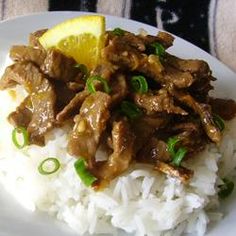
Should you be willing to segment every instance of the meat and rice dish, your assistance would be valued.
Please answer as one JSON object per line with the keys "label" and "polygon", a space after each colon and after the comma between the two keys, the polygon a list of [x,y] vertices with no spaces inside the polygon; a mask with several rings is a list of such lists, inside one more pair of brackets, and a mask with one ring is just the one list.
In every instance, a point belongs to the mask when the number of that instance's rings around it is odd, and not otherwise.
{"label": "meat and rice dish", "polygon": [[[84,184],[97,192],[101,192],[110,187],[113,181],[132,169],[135,164],[149,166],[157,175],[157,180],[160,173],[174,178],[180,181],[184,186],[188,186],[195,174],[194,167],[185,163],[199,156],[210,144],[220,145],[225,126],[224,122],[233,119],[236,113],[236,103],[231,99],[225,99],[213,97],[208,93],[213,89],[215,79],[206,61],[194,59],[182,59],[169,53],[167,49],[173,45],[174,37],[168,33],[160,32],[156,36],[146,35],[136,35],[118,28],[105,33],[105,46],[102,50],[100,64],[91,70],[82,64],[78,64],[74,59],[62,54],[59,50],[52,48],[46,51],[40,44],[38,38],[48,30],[40,30],[29,35],[29,45],[15,45],[10,48],[10,57],[14,63],[7,67],[0,81],[0,90],[13,89],[20,85],[28,94],[17,108],[8,115],[8,121],[13,127],[13,142],[20,149],[26,146],[37,145],[43,148],[47,143],[45,137],[56,128],[70,127],[67,132],[66,152],[74,158],[74,168]],[[60,162],[55,158],[49,158],[40,163],[38,170],[44,175],[53,174],[60,171]],[[56,168],[51,172],[44,169],[43,163],[52,160]],[[102,160],[96,157],[97,150],[102,150],[105,154]],[[23,136],[23,145],[18,144],[17,137],[20,132]],[[224,198],[225,190],[220,193]]]}

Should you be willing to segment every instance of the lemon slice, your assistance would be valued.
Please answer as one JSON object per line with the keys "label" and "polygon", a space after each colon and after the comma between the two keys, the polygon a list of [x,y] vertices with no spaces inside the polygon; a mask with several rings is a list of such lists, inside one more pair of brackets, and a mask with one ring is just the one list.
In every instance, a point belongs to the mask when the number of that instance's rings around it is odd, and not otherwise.
{"label": "lemon slice", "polygon": [[53,47],[58,49],[65,55],[73,57],[78,63],[87,65],[91,70],[97,65],[100,59],[101,49],[104,45],[105,22],[105,18],[103,16],[95,15],[86,15],[67,20],[57,25],[50,29],[44,34],[39,38],[39,41],[44,48],[48,49]]}

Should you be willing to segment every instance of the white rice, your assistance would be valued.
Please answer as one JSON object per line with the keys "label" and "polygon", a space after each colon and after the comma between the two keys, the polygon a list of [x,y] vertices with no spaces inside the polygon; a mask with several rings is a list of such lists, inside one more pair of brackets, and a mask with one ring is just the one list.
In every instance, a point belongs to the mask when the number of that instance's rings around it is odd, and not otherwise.
{"label": "white rice", "polygon": [[[236,165],[236,119],[227,124],[222,143],[219,148],[213,145],[209,145],[206,150],[192,160],[185,164],[193,169],[195,174],[189,185],[184,186],[178,180],[154,171],[147,165],[136,164],[126,173],[113,181],[109,187],[101,192],[95,192],[91,189],[84,186],[75,172],[73,166],[75,159],[66,153],[66,149],[70,128],[58,129],[53,130],[47,137],[47,143],[45,147],[30,146],[22,150],[16,149],[12,143],[11,138],[12,126],[7,122],[6,117],[19,103],[25,96],[23,89],[16,87],[17,96],[14,100],[7,91],[0,92],[0,100],[5,102],[1,105],[0,128],[1,132],[0,141],[0,181],[9,192],[24,206],[33,211],[38,210],[47,212],[60,220],[64,221],[79,234],[90,233],[107,233],[117,235],[120,229],[138,236],[144,235],[155,236],[161,235],[170,236],[175,236],[193,232],[199,235],[204,235],[209,220],[219,220],[222,215],[214,210],[218,205],[217,186],[221,181],[219,177],[232,176]],[[37,170],[39,163],[47,157],[57,157],[62,165],[58,172],[49,176],[41,176]]]}

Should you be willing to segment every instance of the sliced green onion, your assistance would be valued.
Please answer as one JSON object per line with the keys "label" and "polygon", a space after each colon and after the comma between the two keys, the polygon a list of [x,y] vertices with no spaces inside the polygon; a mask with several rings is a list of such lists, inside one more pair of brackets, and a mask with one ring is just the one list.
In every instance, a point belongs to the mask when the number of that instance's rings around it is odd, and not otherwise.
{"label": "sliced green onion", "polygon": [[56,158],[51,157],[49,158],[48,158],[44,160],[39,164],[38,169],[39,173],[43,175],[49,175],[55,173],[60,167],[60,163],[58,159]]}
{"label": "sliced green onion", "polygon": [[184,148],[179,148],[177,152],[176,151],[175,155],[172,160],[172,164],[174,164],[176,166],[180,166],[180,164],[182,161],[184,157],[187,152],[188,151]]}
{"label": "sliced green onion", "polygon": [[[18,149],[22,149],[23,148],[29,144],[29,135],[27,131],[24,127],[19,127],[15,128],[12,132],[12,140],[14,144]],[[21,134],[21,137],[18,137],[18,134]],[[18,139],[22,139],[22,143],[21,140]]]}
{"label": "sliced green onion", "polygon": [[170,137],[167,142],[167,147],[168,151],[171,155],[172,157],[175,156],[175,146],[179,141],[180,140],[176,137]]}
{"label": "sliced green onion", "polygon": [[223,119],[218,115],[217,114],[213,114],[213,120],[215,124],[216,126],[217,124],[217,128],[218,127],[220,131],[223,131],[225,127],[225,123]]}
{"label": "sliced green onion", "polygon": [[125,31],[120,28],[115,28],[112,32],[113,34],[119,36],[123,36],[125,33]]}
{"label": "sliced green onion", "polygon": [[94,182],[95,181],[98,179],[90,173],[87,169],[86,167],[86,163],[84,159],[82,158],[78,159],[74,164],[74,167],[76,172],[82,181],[87,187],[91,186]]}
{"label": "sliced green onion", "polygon": [[133,76],[131,79],[131,83],[133,88],[135,92],[142,93],[147,93],[148,89],[148,84],[144,76],[138,75],[140,76]]}
{"label": "sliced green onion", "polygon": [[176,151],[175,145],[180,141],[177,137],[170,137],[167,142],[167,149],[170,154],[172,158],[172,164],[174,164],[176,166],[180,166],[181,163],[183,159],[187,152],[187,150],[185,148],[181,147]]}
{"label": "sliced green onion", "polygon": [[163,58],[165,54],[165,48],[162,46],[163,45],[157,42],[155,42],[150,45],[155,49],[155,53],[158,57],[159,55],[159,58]]}
{"label": "sliced green onion", "polygon": [[227,197],[233,192],[234,188],[234,183],[231,181],[225,178],[223,180],[224,184],[220,185],[219,188],[218,196],[222,199],[225,199]]}
{"label": "sliced green onion", "polygon": [[135,119],[141,116],[142,115],[142,111],[133,103],[128,101],[123,101],[121,104],[121,111],[130,119]]}
{"label": "sliced green onion", "polygon": [[86,83],[88,89],[90,93],[95,93],[96,91],[96,90],[93,83],[95,82],[93,81],[97,81],[96,80],[102,83],[103,84],[103,88],[105,92],[109,94],[111,91],[111,89],[106,80],[99,76],[92,76],[89,78],[88,79]]}

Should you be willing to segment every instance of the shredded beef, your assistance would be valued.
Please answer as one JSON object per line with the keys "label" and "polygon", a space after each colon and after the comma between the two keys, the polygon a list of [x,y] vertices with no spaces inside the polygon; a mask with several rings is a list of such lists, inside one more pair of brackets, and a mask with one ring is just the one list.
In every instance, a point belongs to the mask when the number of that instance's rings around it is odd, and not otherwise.
{"label": "shredded beef", "polygon": [[[42,145],[44,144],[44,136],[48,131],[52,129],[55,118],[55,111],[56,95],[53,87],[49,81],[40,71],[35,65],[29,62],[23,62],[21,63],[17,63],[8,67],[5,72],[0,83],[0,88],[4,89],[14,86],[12,85],[20,84],[24,86],[25,90],[29,93],[29,97],[18,107],[16,113],[10,115],[9,120],[16,126],[22,125],[22,118],[26,113],[30,114],[31,118],[30,122],[24,122],[28,123],[27,130],[29,133],[30,138],[30,142],[35,144]],[[29,120],[29,116],[27,115],[27,120]],[[29,111],[33,111],[31,115]]]}
{"label": "shredded beef", "polygon": [[88,162],[89,167],[93,167],[95,160],[95,154],[102,134],[106,128],[106,124],[110,116],[109,107],[111,103],[111,96],[101,92],[97,92],[88,96],[83,103],[80,109],[80,113],[75,116],[74,120],[75,124],[72,132],[69,139],[68,148],[69,153],[77,157],[81,157],[85,158]]}

